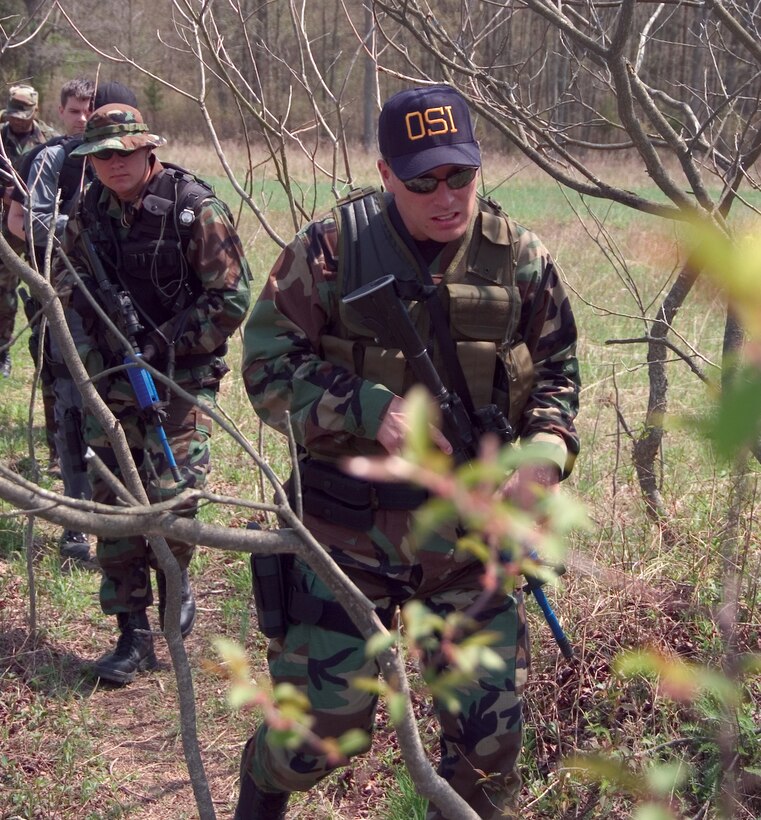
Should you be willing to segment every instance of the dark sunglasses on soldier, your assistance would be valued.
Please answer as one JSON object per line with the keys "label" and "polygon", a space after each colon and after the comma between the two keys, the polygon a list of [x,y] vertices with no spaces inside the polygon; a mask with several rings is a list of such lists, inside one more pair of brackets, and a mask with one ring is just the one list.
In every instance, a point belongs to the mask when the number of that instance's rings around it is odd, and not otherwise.
{"label": "dark sunglasses on soldier", "polygon": [[450,190],[458,190],[464,188],[473,181],[479,169],[475,166],[455,169],[442,179],[430,175],[420,176],[409,180],[403,181],[404,186],[412,193],[421,194],[428,194],[433,192],[437,189],[440,182],[445,182]]}
{"label": "dark sunglasses on soldier", "polygon": [[110,149],[104,149],[104,150],[92,153],[91,155],[94,159],[109,161],[113,156],[115,154],[120,157],[127,157],[134,152],[130,150]]}

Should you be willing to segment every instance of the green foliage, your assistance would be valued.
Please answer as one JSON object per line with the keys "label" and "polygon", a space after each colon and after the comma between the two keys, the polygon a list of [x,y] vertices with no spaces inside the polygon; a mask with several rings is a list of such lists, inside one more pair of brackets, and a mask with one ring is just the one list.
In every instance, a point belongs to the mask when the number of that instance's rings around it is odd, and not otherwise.
{"label": "green foliage", "polygon": [[761,428],[761,372],[757,366],[743,368],[736,373],[725,384],[721,392],[714,412],[705,419],[698,418],[695,422],[697,431],[713,444],[719,457],[725,460],[730,460],[743,448],[753,444],[758,438]]}
{"label": "green foliage", "polygon": [[386,820],[425,820],[428,803],[426,799],[419,795],[406,767],[397,765],[392,768],[393,782],[392,787],[387,790],[385,799],[382,806],[382,817]]}

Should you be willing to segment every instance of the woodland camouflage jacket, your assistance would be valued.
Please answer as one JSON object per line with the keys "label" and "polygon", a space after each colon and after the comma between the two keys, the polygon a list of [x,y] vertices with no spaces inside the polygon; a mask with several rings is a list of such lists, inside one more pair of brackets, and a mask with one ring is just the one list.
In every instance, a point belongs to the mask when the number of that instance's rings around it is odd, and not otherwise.
{"label": "woodland camouflage jacket", "polygon": [[[308,224],[280,254],[247,323],[244,340],[243,377],[252,405],[263,421],[284,433],[287,428],[286,411],[290,412],[290,422],[297,442],[313,455],[357,452],[357,439],[374,440],[393,393],[381,384],[373,383],[327,361],[320,341],[324,335],[336,334],[340,295],[337,282],[339,235],[333,217]],[[542,442],[549,458],[567,475],[580,448],[573,421],[578,410],[579,372],[575,351],[577,333],[571,306],[557,272],[550,277],[544,293],[537,295],[543,262],[550,257],[537,235],[511,222],[515,235],[516,282],[522,302],[517,334],[530,345],[535,368],[533,389],[524,408],[517,430],[522,441]],[[459,241],[447,244],[429,268],[435,281],[458,254]],[[534,298],[539,298],[530,327],[526,327]]]}

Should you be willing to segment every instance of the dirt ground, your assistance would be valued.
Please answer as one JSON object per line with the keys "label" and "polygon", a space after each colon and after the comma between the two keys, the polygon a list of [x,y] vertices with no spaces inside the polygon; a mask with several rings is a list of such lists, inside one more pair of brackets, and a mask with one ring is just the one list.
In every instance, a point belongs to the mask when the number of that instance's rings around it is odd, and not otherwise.
{"label": "dirt ground", "polygon": [[[88,820],[130,817],[142,820],[185,820],[198,815],[183,754],[175,681],[164,637],[155,639],[160,668],[123,688],[98,686],[89,673],[89,664],[116,641],[114,622],[101,614],[97,602],[97,577],[70,580],[78,585],[90,584],[91,604],[67,611],[54,608],[50,593],[37,596],[38,638],[32,641],[27,625],[28,598],[19,563],[0,560],[0,727],[0,819],[5,820]],[[607,587],[603,581],[571,575],[561,605],[572,621],[577,660],[572,668],[562,660],[545,624],[531,604],[533,666],[525,706],[527,733],[522,816],[525,820],[632,817],[633,806],[627,795],[606,793],[592,785],[574,785],[557,773],[567,755],[580,751],[625,755],[632,762],[647,760],[647,734],[669,737],[668,720],[678,725],[689,718],[642,679],[623,686],[613,672],[613,657],[624,647],[652,644],[675,657],[700,660],[701,648],[688,618],[690,590],[667,589],[658,601],[651,598],[658,590],[642,585]],[[218,659],[212,643],[220,635],[235,638],[225,603],[245,595],[231,583],[238,558],[219,553],[203,562],[201,573],[193,579],[199,608],[196,627],[185,643],[193,676],[200,750],[217,818],[231,818],[235,808],[240,752],[255,723],[251,712],[233,712],[225,702],[227,682],[212,671],[209,662]],[[386,796],[399,786],[389,770],[402,759],[381,708],[372,751],[313,790],[290,800],[288,820],[386,820]],[[254,677],[264,675],[264,640],[252,626],[244,636]],[[435,751],[435,723],[428,703],[421,699],[415,703],[424,743]],[[750,783],[739,818],[753,818],[761,786]],[[761,649],[757,630],[743,629],[737,636],[741,651]],[[7,760],[24,773],[23,783],[7,781]],[[80,737],[80,746],[66,748],[67,736]],[[557,796],[548,804],[547,793]]]}

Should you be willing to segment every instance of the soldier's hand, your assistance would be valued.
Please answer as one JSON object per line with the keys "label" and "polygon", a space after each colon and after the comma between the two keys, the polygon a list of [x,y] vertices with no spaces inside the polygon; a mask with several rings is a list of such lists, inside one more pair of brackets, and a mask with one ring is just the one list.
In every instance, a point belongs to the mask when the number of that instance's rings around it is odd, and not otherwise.
{"label": "soldier's hand", "polygon": [[[401,452],[409,427],[406,416],[404,399],[394,395],[378,430],[377,437],[378,442],[386,449],[389,454],[395,455]],[[433,425],[430,425],[430,432],[433,443],[446,454],[452,454],[452,446],[441,431]]]}

